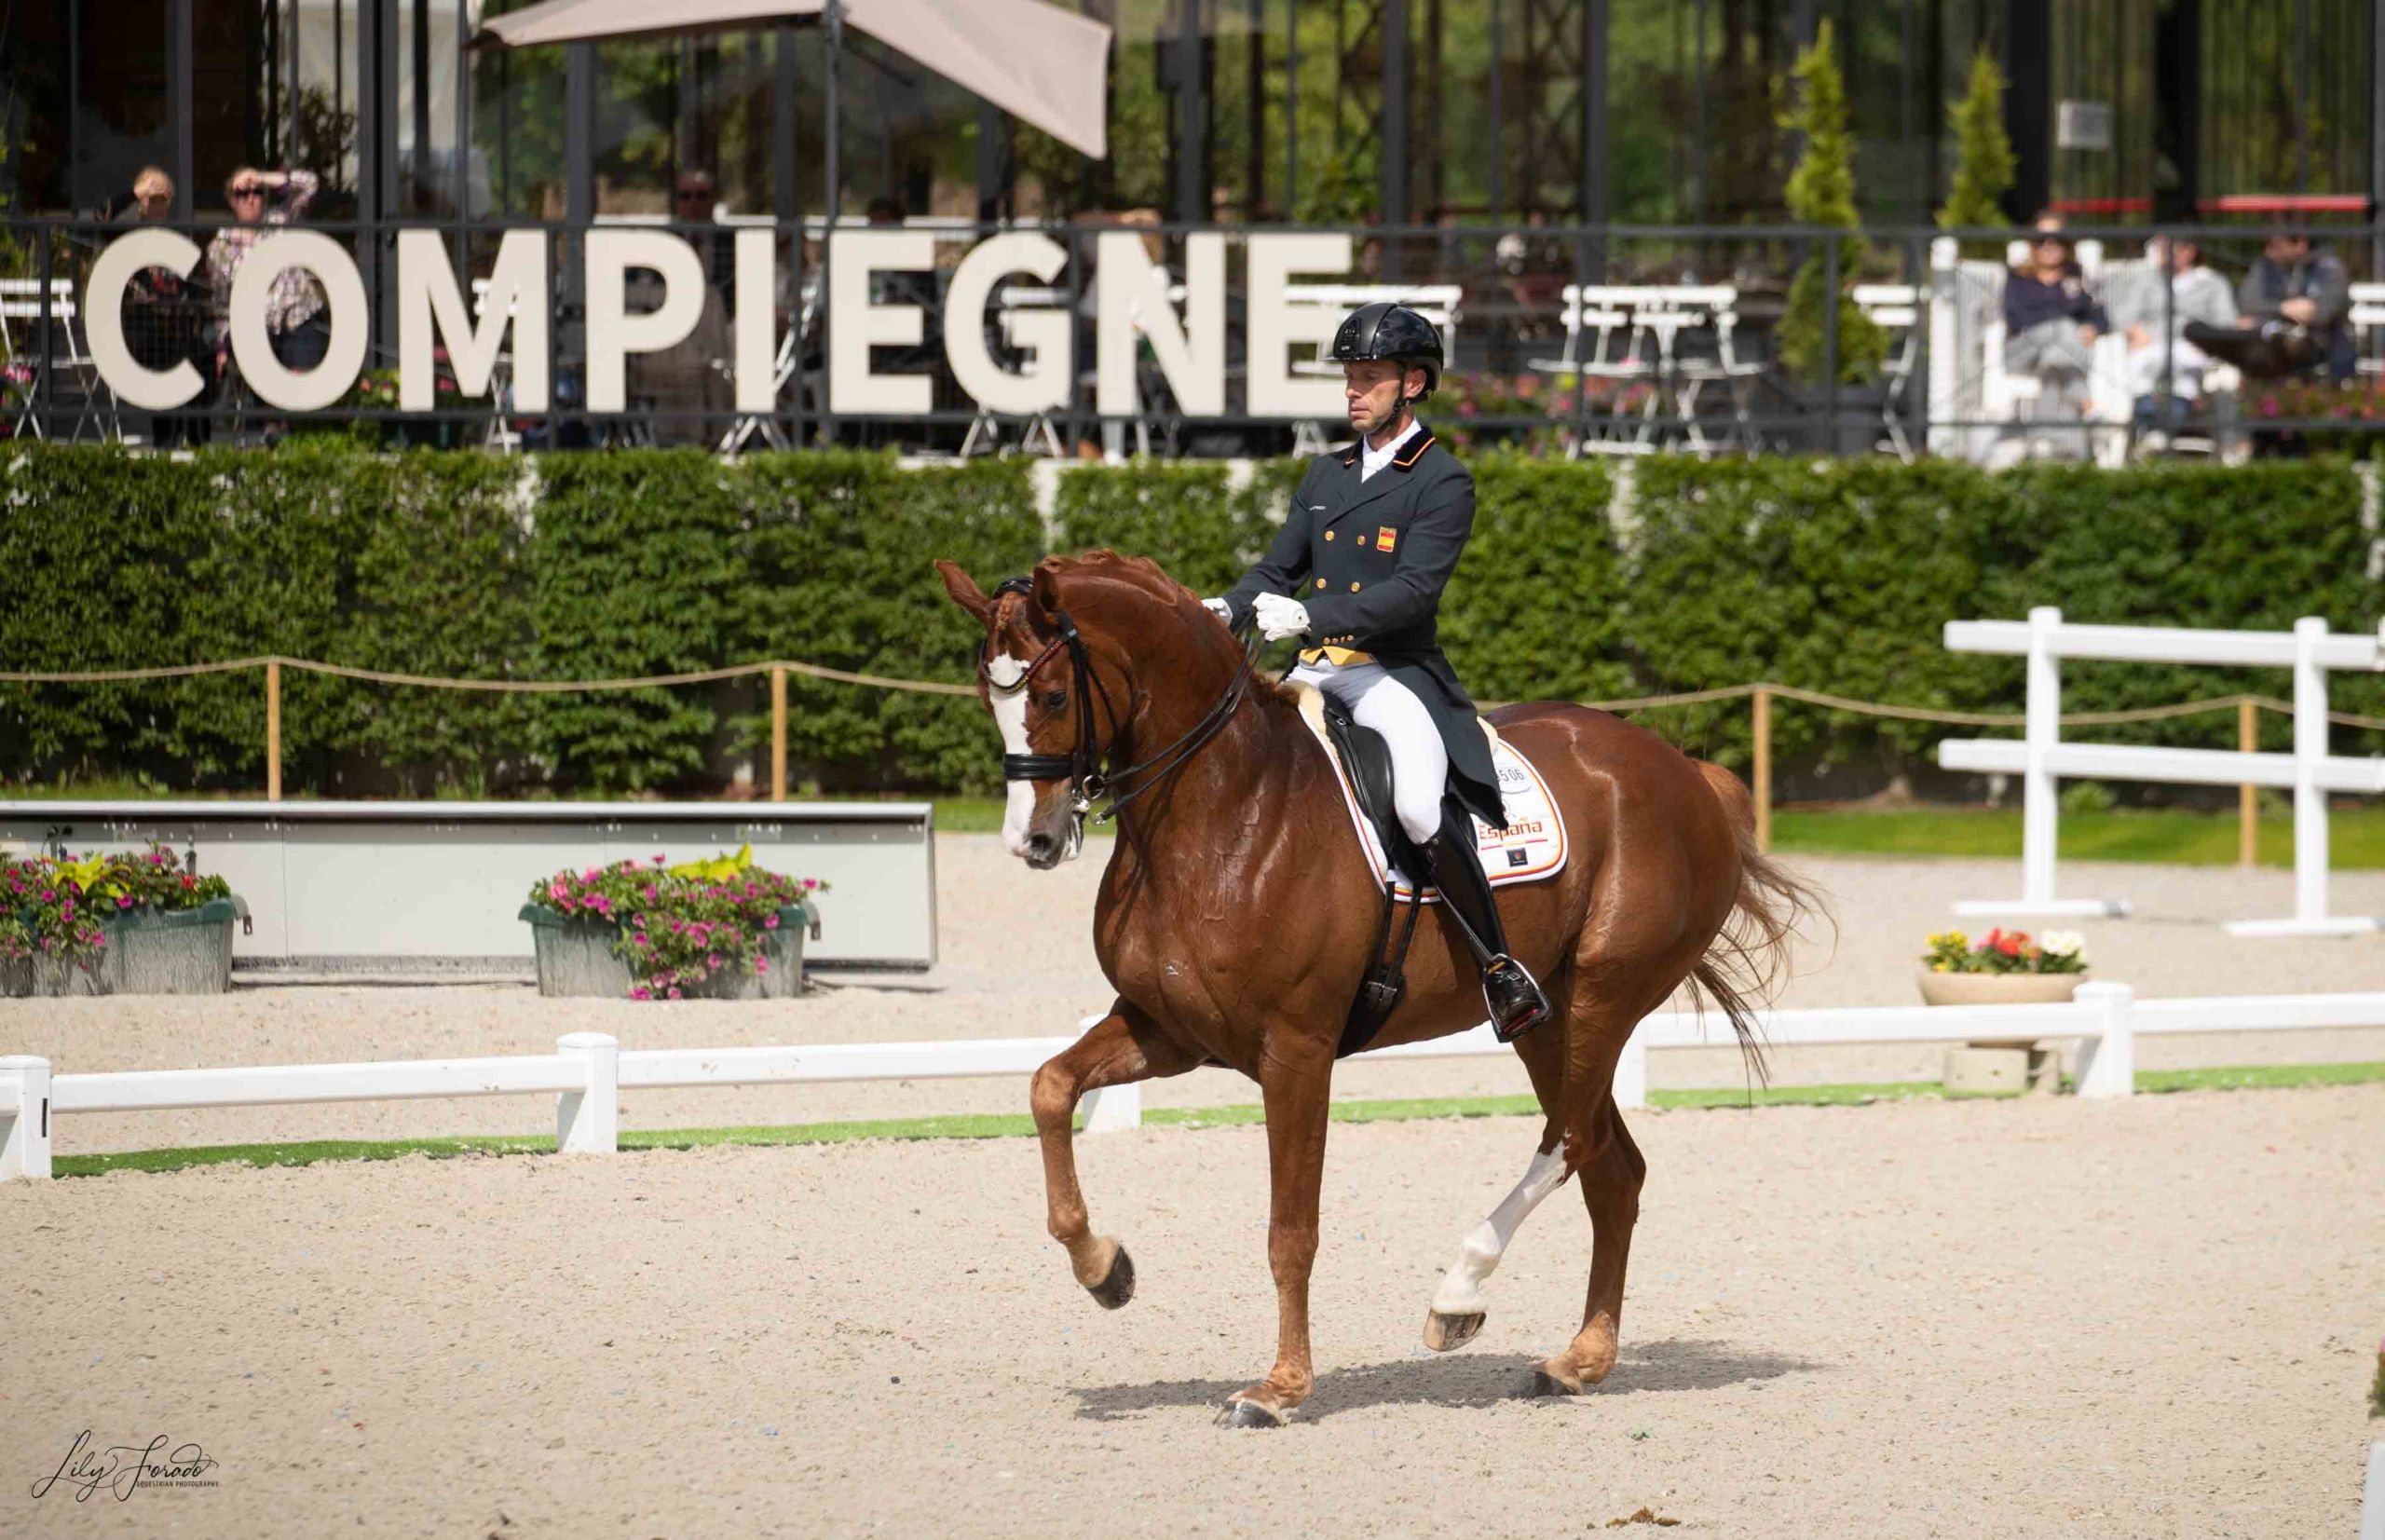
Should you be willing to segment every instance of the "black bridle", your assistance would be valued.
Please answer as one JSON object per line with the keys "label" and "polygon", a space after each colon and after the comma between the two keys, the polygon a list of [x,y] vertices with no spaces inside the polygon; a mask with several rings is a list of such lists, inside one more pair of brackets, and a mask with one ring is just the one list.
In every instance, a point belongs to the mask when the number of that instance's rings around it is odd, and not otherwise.
{"label": "black bridle", "polygon": [[[990,693],[1006,696],[1027,689],[1043,665],[1065,648],[1071,671],[1070,699],[1077,711],[1077,742],[1069,753],[1056,755],[1004,754],[1002,760],[1005,782],[1065,779],[1070,783],[1072,815],[1082,823],[1097,799],[1108,795],[1111,804],[1091,818],[1096,825],[1110,823],[1136,799],[1165,782],[1221,729],[1245,697],[1261,647],[1255,634],[1246,641],[1243,658],[1226,690],[1194,727],[1152,756],[1132,765],[1104,771],[1109,746],[1098,743],[1094,706],[1097,702],[1113,742],[1121,722],[1091,661],[1080,632],[1065,610],[1054,610],[1058,634],[1007,686],[993,679],[988,649],[991,639],[981,645],[979,665]],[[994,594],[1031,594],[1032,579],[1016,576],[999,584]]]}

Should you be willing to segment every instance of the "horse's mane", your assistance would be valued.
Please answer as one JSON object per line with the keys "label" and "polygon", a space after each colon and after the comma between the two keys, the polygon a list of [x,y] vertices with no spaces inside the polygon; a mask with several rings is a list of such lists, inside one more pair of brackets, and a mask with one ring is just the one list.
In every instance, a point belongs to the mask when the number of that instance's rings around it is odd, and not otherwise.
{"label": "horse's mane", "polygon": [[1152,557],[1125,554],[1110,548],[1096,548],[1073,556],[1050,555],[1038,564],[1039,568],[1050,571],[1056,579],[1096,578],[1116,581],[1140,591],[1165,605],[1175,606],[1187,602],[1198,603],[1198,595],[1168,575]]}

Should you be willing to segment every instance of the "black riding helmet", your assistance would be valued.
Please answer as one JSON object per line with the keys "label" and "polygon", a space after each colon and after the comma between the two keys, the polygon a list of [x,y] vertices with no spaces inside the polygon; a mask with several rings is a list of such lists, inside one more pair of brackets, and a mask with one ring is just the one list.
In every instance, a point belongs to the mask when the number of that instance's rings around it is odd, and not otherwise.
{"label": "black riding helmet", "polygon": [[1427,383],[1416,401],[1432,397],[1438,387],[1444,357],[1441,337],[1434,324],[1418,311],[1393,302],[1375,302],[1353,311],[1338,327],[1329,354],[1332,362],[1349,362],[1385,360],[1397,361],[1404,368],[1423,368]]}

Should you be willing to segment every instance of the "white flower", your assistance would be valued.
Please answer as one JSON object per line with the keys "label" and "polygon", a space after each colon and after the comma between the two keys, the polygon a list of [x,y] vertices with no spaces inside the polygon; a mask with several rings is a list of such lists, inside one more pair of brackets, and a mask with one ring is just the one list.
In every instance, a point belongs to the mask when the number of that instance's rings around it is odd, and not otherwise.
{"label": "white flower", "polygon": [[2083,937],[2079,933],[2049,931],[2041,934],[2039,944],[2043,953],[2051,957],[2069,958],[2078,956],[2083,948]]}

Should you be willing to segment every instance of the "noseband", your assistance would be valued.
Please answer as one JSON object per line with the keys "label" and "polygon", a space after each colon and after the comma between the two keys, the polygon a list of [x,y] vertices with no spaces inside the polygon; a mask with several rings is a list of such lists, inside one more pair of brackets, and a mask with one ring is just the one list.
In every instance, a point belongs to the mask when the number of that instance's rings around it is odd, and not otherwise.
{"label": "noseband", "polygon": [[[1058,755],[1003,754],[1002,768],[1005,782],[1065,779],[1070,783],[1072,816],[1082,823],[1098,797],[1110,796],[1111,806],[1093,815],[1095,825],[1110,823],[1132,801],[1165,782],[1221,729],[1246,695],[1261,646],[1255,634],[1247,640],[1243,658],[1229,687],[1198,724],[1152,756],[1127,767],[1104,771],[1109,748],[1097,742],[1094,707],[1097,701],[1114,742],[1119,719],[1092,663],[1078,628],[1065,610],[1054,611],[1058,635],[1007,686],[992,678],[986,644],[981,644],[980,670],[991,693],[1007,696],[1028,688],[1042,667],[1065,647],[1071,673],[1070,698],[1077,711],[1077,741],[1070,753]],[[1032,593],[1032,579],[1015,576],[997,585],[995,595]],[[1138,777],[1145,778],[1122,793],[1119,788]]]}

